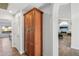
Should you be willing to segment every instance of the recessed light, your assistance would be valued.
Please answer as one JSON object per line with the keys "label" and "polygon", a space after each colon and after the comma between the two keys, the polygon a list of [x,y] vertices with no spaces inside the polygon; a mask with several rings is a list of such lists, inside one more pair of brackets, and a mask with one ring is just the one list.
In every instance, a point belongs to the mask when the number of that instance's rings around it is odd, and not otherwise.
{"label": "recessed light", "polygon": [[8,29],[12,29],[12,27],[8,27]]}
{"label": "recessed light", "polygon": [[9,9],[9,13],[12,13],[11,9],[10,11]]}
{"label": "recessed light", "polygon": [[3,26],[2,29],[5,29],[5,26]]}

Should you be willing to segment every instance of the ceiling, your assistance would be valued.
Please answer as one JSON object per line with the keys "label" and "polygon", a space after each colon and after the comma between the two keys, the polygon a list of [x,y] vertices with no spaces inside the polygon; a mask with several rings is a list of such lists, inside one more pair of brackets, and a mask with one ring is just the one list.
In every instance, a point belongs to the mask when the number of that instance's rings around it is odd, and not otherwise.
{"label": "ceiling", "polygon": [[39,7],[44,5],[44,3],[9,3],[9,5],[7,9],[7,10],[11,10],[13,13],[14,14],[21,10],[27,10],[34,7],[39,8]]}
{"label": "ceiling", "polygon": [[[7,26],[11,26],[11,23],[12,15],[16,14],[18,11],[23,10],[27,10],[33,7],[35,7],[39,8],[39,7],[44,5],[44,3],[0,3],[0,26],[7,25]],[[8,12],[11,11],[12,11],[12,13]]]}
{"label": "ceiling", "polygon": [[0,9],[2,9],[14,12],[11,14],[15,14],[17,11],[25,9],[29,9],[29,7],[37,7],[37,8],[43,5],[45,3],[0,3]]}
{"label": "ceiling", "polygon": [[[20,10],[27,9],[27,10],[31,8],[32,7],[38,7],[36,8],[43,7],[41,6],[48,4],[46,3],[0,3],[0,9],[3,9],[14,12],[11,14],[14,14],[18,11]],[[70,4],[62,3],[61,4],[59,11],[59,18],[65,17],[63,18],[69,18],[70,16],[71,9],[69,8],[71,7]]]}

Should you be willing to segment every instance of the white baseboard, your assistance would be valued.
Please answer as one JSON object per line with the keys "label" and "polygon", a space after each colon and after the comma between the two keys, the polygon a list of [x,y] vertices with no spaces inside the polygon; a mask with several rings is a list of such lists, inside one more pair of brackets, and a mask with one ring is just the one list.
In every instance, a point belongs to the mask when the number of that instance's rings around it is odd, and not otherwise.
{"label": "white baseboard", "polygon": [[23,54],[24,52],[24,50],[19,50],[15,47],[13,46],[11,47],[17,49],[20,54]]}
{"label": "white baseboard", "polygon": [[20,54],[23,54],[25,52],[23,51],[19,51]]}

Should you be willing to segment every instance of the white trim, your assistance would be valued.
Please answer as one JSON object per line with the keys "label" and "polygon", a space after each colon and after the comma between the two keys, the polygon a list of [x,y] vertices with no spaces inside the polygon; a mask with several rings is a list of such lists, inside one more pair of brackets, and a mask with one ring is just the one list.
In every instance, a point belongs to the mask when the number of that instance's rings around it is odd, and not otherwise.
{"label": "white trim", "polygon": [[20,51],[18,52],[22,55],[24,52],[25,51]]}
{"label": "white trim", "polygon": [[53,9],[53,25],[52,23],[53,27],[53,56],[58,56],[58,51],[59,53],[58,48],[58,15],[60,4],[54,4]]}

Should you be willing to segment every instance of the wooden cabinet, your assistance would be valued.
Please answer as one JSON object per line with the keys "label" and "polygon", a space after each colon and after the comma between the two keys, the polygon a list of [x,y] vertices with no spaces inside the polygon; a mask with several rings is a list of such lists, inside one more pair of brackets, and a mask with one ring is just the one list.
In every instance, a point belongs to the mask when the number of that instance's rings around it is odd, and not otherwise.
{"label": "wooden cabinet", "polygon": [[36,8],[33,8],[33,9],[24,14],[24,49],[26,54],[30,56],[41,56],[42,54],[42,45],[43,47],[42,43],[43,39],[42,41],[42,33],[43,35],[42,30],[42,24],[43,18],[42,20],[43,12]]}

